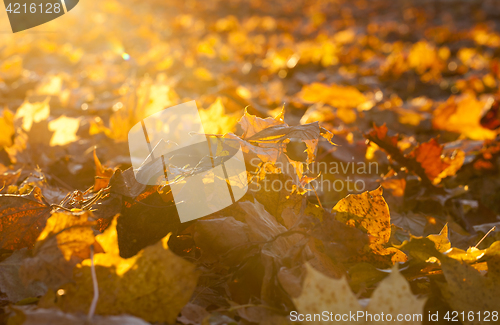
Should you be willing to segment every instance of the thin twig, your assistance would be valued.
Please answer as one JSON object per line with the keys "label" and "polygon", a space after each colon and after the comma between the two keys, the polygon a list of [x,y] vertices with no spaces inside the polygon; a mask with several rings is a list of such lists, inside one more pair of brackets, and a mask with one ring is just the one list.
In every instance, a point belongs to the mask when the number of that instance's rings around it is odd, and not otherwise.
{"label": "thin twig", "polygon": [[482,238],[475,246],[476,249],[481,243],[490,233],[496,229],[496,226],[492,226],[494,227],[490,229]]}
{"label": "thin twig", "polygon": [[320,200],[317,192],[313,184],[311,183],[309,183],[313,189],[314,192],[318,201],[320,207],[323,209],[323,207]]}

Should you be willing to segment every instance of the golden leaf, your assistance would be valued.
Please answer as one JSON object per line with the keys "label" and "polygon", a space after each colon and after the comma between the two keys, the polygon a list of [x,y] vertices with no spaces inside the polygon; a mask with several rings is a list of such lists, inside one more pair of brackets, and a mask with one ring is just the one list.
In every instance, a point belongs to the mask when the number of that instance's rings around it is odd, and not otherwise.
{"label": "golden leaf", "polygon": [[328,104],[339,109],[351,108],[355,108],[367,101],[367,98],[359,91],[355,88],[350,86],[340,86],[333,84],[329,86],[321,83],[312,83],[312,84],[304,86],[302,90],[299,94],[299,97],[306,102],[317,103],[319,102]]}
{"label": "golden leaf", "polygon": [[72,118],[64,116],[60,116],[60,117],[54,120],[50,121],[48,127],[50,131],[54,132],[51,138],[50,142],[50,146],[61,145],[62,146],[73,142],[79,139],[76,135],[79,128],[80,121],[76,118]]}
{"label": "golden leaf", "polygon": [[49,98],[48,98],[42,102],[32,103],[26,101],[18,108],[14,117],[14,121],[22,120],[21,123],[22,128],[26,131],[29,131],[31,128],[33,123],[37,123],[47,119],[50,113],[49,102]]}
{"label": "golden leaf", "polygon": [[204,110],[200,109],[199,112],[200,118],[203,125],[204,132],[207,134],[224,134],[230,132],[234,132],[239,119],[233,114],[227,114],[224,106],[220,97],[218,97],[214,103]]}
{"label": "golden leaf", "polygon": [[15,132],[14,121],[14,114],[7,109],[4,109],[3,112],[2,117],[0,117],[0,130],[3,130],[0,134],[0,147],[4,146],[8,146],[7,147],[12,145],[12,136],[13,136]]}
{"label": "golden leaf", "polygon": [[482,113],[486,103],[477,100],[474,95],[466,94],[459,97],[452,96],[444,103],[438,106],[436,110],[433,112],[434,116],[432,121],[434,128],[444,130],[461,134],[466,137],[476,140],[494,139],[496,135],[496,132],[483,128],[480,124]]}

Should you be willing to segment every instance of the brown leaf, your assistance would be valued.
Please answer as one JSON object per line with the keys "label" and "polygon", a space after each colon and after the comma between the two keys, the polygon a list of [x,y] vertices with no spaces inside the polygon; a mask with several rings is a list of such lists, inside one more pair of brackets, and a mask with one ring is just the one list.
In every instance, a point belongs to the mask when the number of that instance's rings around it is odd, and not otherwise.
{"label": "brown leaf", "polygon": [[224,255],[230,251],[232,251],[231,255],[238,254],[242,245],[249,242],[248,233],[250,231],[248,225],[242,222],[236,220],[232,217],[221,217],[223,218],[218,218],[202,220],[198,220],[195,225],[195,230],[194,239],[197,246],[201,248],[202,252],[202,257],[205,262],[212,263],[224,257]]}
{"label": "brown leaf", "polygon": [[47,288],[43,283],[39,282],[32,283],[26,286],[21,280],[19,274],[19,270],[24,260],[29,257],[27,249],[23,247],[23,249],[16,251],[9,257],[0,263],[0,291],[6,294],[9,301],[15,303],[26,298],[41,296],[45,294]]}
{"label": "brown leaf", "polygon": [[23,195],[16,195],[4,194],[0,195],[0,232],[3,236],[0,240],[0,248],[13,250],[25,247],[32,247],[45,226],[46,221],[50,215],[51,208],[44,200],[39,188],[35,187],[29,194]]}
{"label": "brown leaf", "polygon": [[[57,289],[62,285],[73,280],[73,268],[84,259],[89,257],[90,251],[90,246],[95,244],[94,234],[91,226],[95,224],[89,220],[91,212],[70,213],[66,212],[55,212],[47,221],[47,225],[37,240],[32,258],[25,259],[21,268],[20,273],[21,277],[25,283],[30,283],[34,281],[39,280],[46,284],[49,288]],[[95,249],[100,252],[100,247]]]}
{"label": "brown leaf", "polygon": [[[441,283],[439,286],[444,297],[453,309],[460,313],[463,312],[466,314],[470,311],[476,314],[486,315],[486,312],[498,311],[500,304],[500,284],[493,279],[482,275],[472,267],[463,262],[450,258],[444,257],[439,260],[441,260],[443,273],[446,279],[446,283]],[[484,324],[475,316],[472,320],[464,318],[464,324]]]}

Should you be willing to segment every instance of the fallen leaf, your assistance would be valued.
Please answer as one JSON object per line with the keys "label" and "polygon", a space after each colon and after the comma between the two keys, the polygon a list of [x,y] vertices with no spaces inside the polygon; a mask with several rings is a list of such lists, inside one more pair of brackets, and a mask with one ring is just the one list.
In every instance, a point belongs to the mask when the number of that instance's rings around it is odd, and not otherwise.
{"label": "fallen leaf", "polygon": [[[195,288],[198,276],[193,264],[177,256],[169,250],[167,244],[169,235],[154,245],[147,247],[131,258],[126,259],[119,257],[116,229],[117,222],[115,217],[110,227],[102,234],[95,237],[106,252],[93,255],[99,290],[99,300],[96,310],[96,314],[103,315],[117,315],[125,313],[139,317],[150,322],[174,322],[182,308],[189,300]],[[46,308],[56,306],[67,312],[87,312],[89,308],[94,295],[91,273],[91,259],[86,259],[74,269],[74,282],[63,285],[64,295],[56,297],[54,292],[50,291],[41,299],[39,306]]]}
{"label": "fallen leaf", "polygon": [[351,194],[341,200],[333,207],[332,212],[338,212],[336,219],[350,226],[358,228],[363,230],[371,236],[370,247],[376,254],[383,255],[393,254],[393,262],[406,260],[406,256],[400,251],[392,247],[388,248],[385,247],[390,238],[391,232],[389,208],[382,195],[383,192],[381,186],[375,190],[363,192],[362,194]]}
{"label": "fallen leaf", "polygon": [[[303,284],[302,291],[299,297],[293,299],[295,305],[300,313],[305,314],[320,314],[324,311],[335,314],[356,313],[362,310],[355,296],[351,290],[347,281],[344,277],[340,279],[336,279],[330,278],[317,271],[311,265],[306,264],[307,273]],[[308,323],[315,324],[329,324],[332,322],[319,320],[313,321],[310,319],[305,319]],[[352,324],[363,324],[363,321],[353,321]]]}
{"label": "fallen leaf", "polygon": [[444,130],[461,134],[471,139],[478,140],[494,139],[496,132],[482,127],[480,124],[481,117],[485,103],[476,99],[474,95],[466,94],[459,97],[452,96],[444,103],[438,106],[436,110],[433,113],[434,117],[432,121],[434,128]]}
{"label": "fallen leaf", "polygon": [[63,146],[70,143],[74,142],[78,140],[78,136],[76,134],[79,128],[80,122],[78,118],[72,118],[64,116],[60,116],[60,117],[56,119],[49,122],[48,127],[49,131],[54,132],[50,140],[49,146],[56,146],[58,145]]}
{"label": "fallen leaf", "polygon": [[[301,295],[293,300],[297,308],[300,313],[309,315],[318,314],[322,315],[323,311],[327,311],[333,315],[340,314],[355,315],[363,313],[361,317],[349,318],[349,322],[355,324],[375,324],[379,322],[371,320],[367,315],[380,314],[383,312],[387,321],[390,314],[391,316],[391,323],[398,324],[422,324],[422,320],[402,321],[397,321],[397,314],[423,314],[424,309],[425,299],[416,298],[411,292],[409,284],[403,276],[399,273],[397,264],[394,266],[390,275],[381,281],[373,293],[366,309],[362,308],[350,288],[345,278],[337,279],[333,279],[323,275],[307,264],[307,274],[305,278]],[[330,324],[331,320],[314,320],[305,318],[305,321],[315,324]]]}
{"label": "fallen leaf", "polygon": [[199,114],[203,125],[203,129],[206,134],[224,134],[230,132],[234,132],[239,119],[233,114],[227,114],[224,106],[220,97],[218,97],[215,102],[206,109],[200,109]]}
{"label": "fallen leaf", "polygon": [[[408,282],[400,273],[396,264],[392,269],[391,273],[388,277],[381,281],[373,293],[367,308],[366,312],[370,314],[381,313],[392,315],[392,323],[397,324],[422,324],[423,317],[419,320],[414,319],[414,315],[423,315],[426,299],[417,298],[417,297],[413,295]],[[410,321],[405,320],[401,321],[397,321],[397,314],[412,315],[412,320]],[[371,322],[367,322],[367,324],[378,324],[377,320]]]}
{"label": "fallen leaf", "polygon": [[307,102],[317,103],[320,102],[325,103],[337,108],[355,108],[367,101],[366,97],[359,91],[355,88],[350,86],[340,86],[333,84],[329,86],[321,83],[312,83],[312,84],[304,86],[299,95],[301,99]]}
{"label": "fallen leaf", "polygon": [[242,128],[244,132],[242,136],[243,140],[244,139],[248,138],[261,131],[267,128],[272,126],[281,125],[285,124],[283,118],[284,120],[284,113],[283,109],[282,112],[274,118],[269,117],[264,119],[253,115],[249,114],[247,110],[245,110],[244,114],[238,122]]}
{"label": "fallen leaf", "polygon": [[229,257],[224,255],[229,252],[238,256],[238,254],[242,245],[249,242],[248,233],[250,230],[247,224],[236,220],[232,217],[223,217],[204,220],[198,220],[195,226],[194,240],[197,246],[201,248],[203,260],[210,263],[225,258]]}
{"label": "fallen leaf", "polygon": [[440,252],[443,253],[447,251],[451,248],[451,244],[448,238],[448,228],[447,224],[446,224],[438,235],[430,235],[426,237],[431,240],[435,244],[435,248]]}
{"label": "fallen leaf", "polygon": [[89,257],[90,251],[90,246],[95,244],[94,234],[91,227],[96,223],[89,220],[92,217],[90,212],[69,213],[67,212],[54,212],[48,220],[44,229],[38,238],[33,253],[33,257],[25,259],[21,268],[20,273],[21,277],[25,283],[30,283],[37,280],[41,281],[47,285],[50,289],[57,289],[64,284],[72,281],[73,275],[73,268],[84,259]]}
{"label": "fallen leaf", "polygon": [[[444,297],[448,303],[452,308],[460,313],[467,313],[472,312],[476,315],[479,313],[486,316],[488,312],[497,311],[500,306],[500,283],[488,277],[483,276],[471,266],[463,262],[447,257],[441,259],[443,273],[447,283],[440,283],[439,286]],[[471,320],[464,316],[464,324],[484,324],[479,318],[475,317]]]}
{"label": "fallen leaf", "polygon": [[14,252],[12,255],[0,263],[0,291],[6,294],[9,301],[16,303],[21,300],[32,297],[36,297],[44,295],[47,289],[43,283],[39,282],[35,282],[25,286],[19,275],[19,270],[24,260],[30,256],[27,249],[23,248]]}
{"label": "fallen leaf", "polygon": [[50,114],[49,101],[49,98],[42,102],[32,103],[26,101],[18,108],[14,117],[14,120],[17,125],[19,121],[20,126],[26,131],[30,131],[33,123],[38,123],[48,118]]}
{"label": "fallen leaf", "polygon": [[110,179],[114,172],[112,168],[107,168],[103,166],[102,165],[97,156],[96,152],[95,148],[93,153],[95,166],[96,166],[96,173],[94,187],[94,191],[96,192],[108,186]]}
{"label": "fallen leaf", "polygon": [[13,250],[25,247],[32,247],[45,226],[46,221],[50,215],[51,207],[45,203],[40,189],[36,187],[28,194],[22,195],[0,194],[0,233],[2,233],[2,237],[0,240],[0,248]]}
{"label": "fallen leaf", "polygon": [[6,171],[1,174],[0,175],[0,188],[4,188],[8,187],[8,186],[16,183],[18,179],[21,174],[21,169],[20,169],[16,171]]}
{"label": "fallen leaf", "polygon": [[428,142],[420,144],[410,153],[409,157],[414,158],[421,166],[424,169],[427,176],[433,182],[450,164],[442,161],[441,157],[443,150],[442,146],[437,143],[436,139],[432,139]]}
{"label": "fallen leaf", "polygon": [[10,111],[8,109],[4,109],[3,112],[2,116],[0,118],[0,130],[2,130],[1,134],[0,135],[0,147],[4,146],[8,147],[12,145],[12,137],[15,133],[14,120],[14,114]]}

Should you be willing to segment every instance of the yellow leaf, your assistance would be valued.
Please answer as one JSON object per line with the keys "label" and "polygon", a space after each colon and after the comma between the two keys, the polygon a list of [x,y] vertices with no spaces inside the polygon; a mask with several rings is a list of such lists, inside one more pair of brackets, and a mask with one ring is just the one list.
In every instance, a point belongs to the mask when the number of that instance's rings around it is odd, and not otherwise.
{"label": "yellow leaf", "polygon": [[[422,324],[423,318],[418,319],[414,319],[415,315],[419,315],[422,317],[425,303],[425,299],[419,299],[413,295],[408,282],[400,273],[398,269],[398,265],[394,265],[391,274],[378,285],[371,297],[367,310],[367,314],[385,314],[387,319],[387,315],[392,315],[392,322],[387,322],[391,324]],[[412,321],[402,320],[404,321],[397,321],[398,314],[407,315],[412,315]],[[380,324],[376,321],[369,321],[365,324]]]}
{"label": "yellow leaf", "polygon": [[448,238],[448,228],[447,224],[446,224],[441,231],[439,235],[431,235],[427,236],[427,238],[434,242],[436,248],[439,252],[443,253],[450,249],[451,248],[451,244]]}
{"label": "yellow leaf", "polygon": [[438,106],[436,110],[433,112],[434,116],[432,121],[434,128],[462,134],[462,135],[471,139],[478,140],[494,139],[496,135],[496,132],[483,128],[480,124],[481,117],[486,103],[476,99],[474,95],[466,94],[459,97],[452,96],[444,103]]}
{"label": "yellow leaf", "polygon": [[[299,297],[293,299],[295,305],[300,313],[305,314],[320,314],[326,311],[336,314],[356,313],[362,309],[350,288],[346,278],[336,279],[330,278],[317,271],[310,265],[306,264],[307,273],[303,284],[302,291]],[[331,322],[318,320],[312,321],[308,321],[304,319],[307,323],[314,324],[331,324]],[[363,324],[363,322],[354,322],[350,324]]]}
{"label": "yellow leaf", "polygon": [[55,146],[60,145],[62,146],[75,141],[79,139],[76,135],[79,128],[79,119],[62,116],[56,119],[49,122],[48,129],[53,132],[50,142],[50,146]]}
{"label": "yellow leaf", "polygon": [[370,247],[376,252],[380,253],[384,249],[383,245],[389,241],[391,232],[389,208],[382,195],[383,191],[381,187],[371,191],[367,191],[361,194],[351,194],[339,201],[334,207],[332,212],[344,212],[347,214],[337,214],[337,219],[349,225],[360,227],[365,230],[370,235],[374,237],[373,241],[371,242]]}
{"label": "yellow leaf", "polygon": [[13,136],[15,132],[14,123],[14,114],[7,109],[3,109],[3,115],[0,119],[0,130],[2,130],[0,134],[0,147],[3,146],[11,146],[12,144],[12,136]]}
{"label": "yellow leaf", "polygon": [[453,157],[445,157],[443,160],[444,164],[445,163],[450,165],[444,169],[433,181],[434,184],[438,184],[441,180],[449,176],[454,176],[457,172],[462,166],[465,160],[465,152],[459,149],[451,156]]}
{"label": "yellow leaf", "polygon": [[200,109],[199,112],[200,118],[202,122],[204,131],[207,134],[224,134],[230,132],[234,132],[239,119],[233,114],[227,114],[224,106],[220,97],[218,97],[214,103],[204,110]]}
{"label": "yellow leaf", "polygon": [[42,102],[32,103],[25,101],[18,109],[14,117],[14,121],[22,120],[21,125],[25,131],[29,131],[31,128],[33,123],[37,123],[42,121],[48,118],[50,114],[49,102],[49,98],[48,98]]}
{"label": "yellow leaf", "polygon": [[[348,324],[377,324],[381,323],[400,324],[422,324],[422,318],[414,318],[410,321],[398,321],[396,317],[400,314],[414,316],[423,314],[425,299],[419,299],[412,294],[409,284],[403,276],[399,273],[397,264],[394,266],[390,275],[381,281],[373,293],[366,310],[362,309],[350,288],[345,278],[335,279],[327,277],[306,264],[307,273],[303,286],[301,295],[293,300],[299,312],[305,316],[303,321],[313,324],[330,324],[336,321],[341,323],[339,319],[331,319],[330,312],[334,315],[347,315]],[[314,314],[326,315],[322,311],[328,311],[327,318],[314,319]],[[378,313],[379,317],[383,312],[384,320],[375,321],[373,316]],[[353,313],[356,317],[350,318]],[[345,317],[343,322],[347,323]]]}
{"label": "yellow leaf", "polygon": [[333,84],[329,86],[321,83],[313,83],[310,85],[305,85],[299,95],[299,97],[306,102],[317,103],[319,102],[328,104],[339,109],[346,108],[355,108],[367,101],[367,98],[359,91],[355,88],[350,86],[340,86]]}

